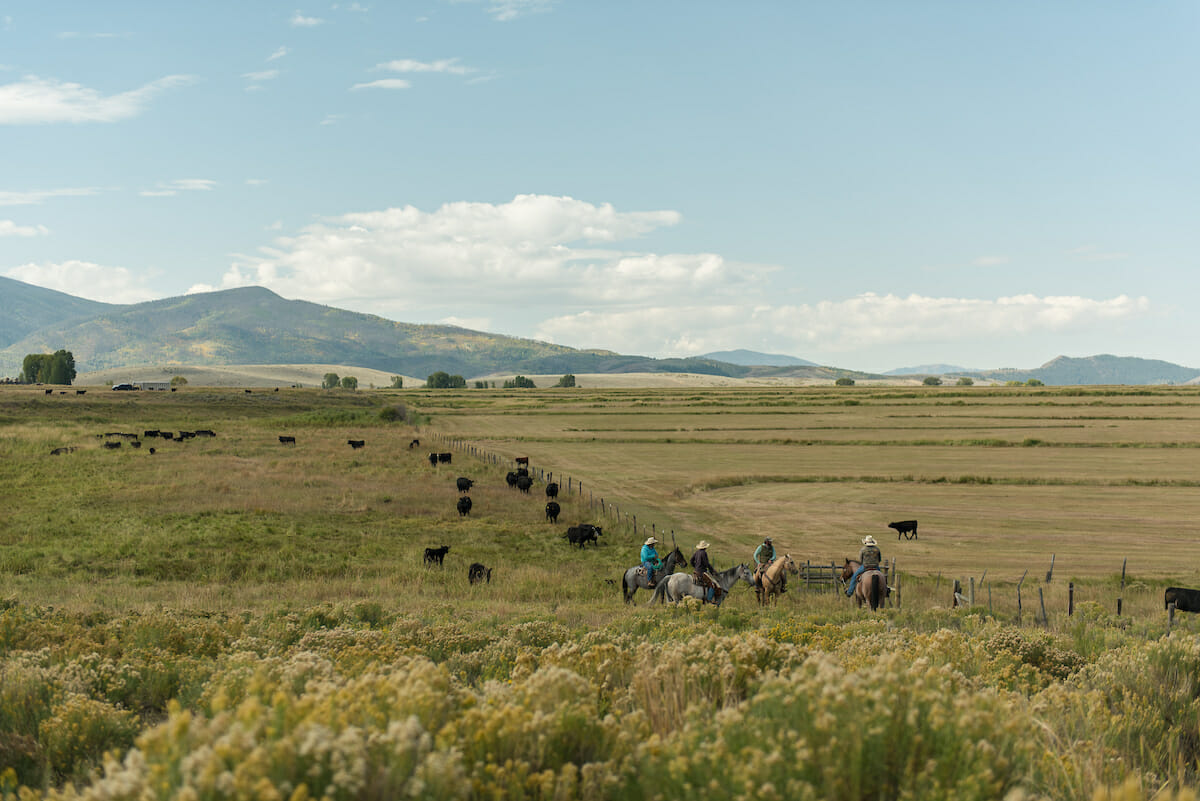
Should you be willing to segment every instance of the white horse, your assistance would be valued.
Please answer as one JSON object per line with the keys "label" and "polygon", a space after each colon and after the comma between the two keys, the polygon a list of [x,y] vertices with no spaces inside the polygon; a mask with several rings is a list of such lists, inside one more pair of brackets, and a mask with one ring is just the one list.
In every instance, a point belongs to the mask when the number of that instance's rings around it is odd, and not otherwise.
{"label": "white horse", "polygon": [[[710,588],[696,583],[689,573],[676,573],[659,582],[648,604],[653,604],[661,592],[669,602],[675,603],[685,596],[690,596],[705,602]],[[716,573],[714,577],[723,591],[722,597],[714,602],[718,607],[737,581],[741,580],[753,587],[753,575],[747,564],[739,564],[724,571]]]}

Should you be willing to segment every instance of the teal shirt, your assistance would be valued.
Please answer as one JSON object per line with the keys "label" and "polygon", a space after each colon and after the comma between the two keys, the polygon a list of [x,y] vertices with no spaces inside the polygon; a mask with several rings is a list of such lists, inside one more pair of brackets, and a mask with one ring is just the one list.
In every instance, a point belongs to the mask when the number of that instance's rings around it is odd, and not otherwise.
{"label": "teal shirt", "polygon": [[655,568],[661,567],[661,561],[654,546],[648,545],[644,545],[641,550],[641,556],[640,560],[642,563],[651,562]]}
{"label": "teal shirt", "polygon": [[754,559],[757,564],[767,564],[774,560],[775,556],[773,545],[768,545],[764,542],[754,551]]}

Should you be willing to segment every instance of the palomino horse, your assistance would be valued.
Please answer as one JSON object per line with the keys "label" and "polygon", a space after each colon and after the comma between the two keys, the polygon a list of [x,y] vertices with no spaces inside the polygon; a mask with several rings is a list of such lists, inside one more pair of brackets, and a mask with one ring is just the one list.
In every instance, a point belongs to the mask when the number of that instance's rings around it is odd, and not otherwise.
{"label": "palomino horse", "polygon": [[756,589],[756,594],[760,605],[765,605],[769,602],[777,602],[779,594],[783,593],[786,580],[786,574],[790,572],[794,575],[798,574],[798,568],[794,561],[789,555],[785,554],[771,562],[763,571]]}
{"label": "palomino horse", "polygon": [[[629,568],[624,574],[622,584],[623,595],[625,603],[632,603],[634,595],[637,589],[653,589],[643,568],[639,565]],[[661,573],[660,583],[673,573],[676,566],[686,563],[686,557],[677,547],[666,557]]]}
{"label": "palomino horse", "polygon": [[[865,602],[869,604],[872,611],[876,611],[882,605],[888,593],[888,589],[885,576],[878,568],[869,568],[860,575],[854,591],[854,597],[860,609]],[[848,582],[860,565],[858,561],[846,558],[841,576],[843,583]]]}
{"label": "palomino horse", "polygon": [[[659,582],[649,602],[653,603],[662,594],[668,601],[675,603],[685,596],[690,596],[706,602],[709,588],[695,582],[691,574],[683,573],[676,573]],[[716,573],[714,578],[723,591],[722,596],[713,602],[718,606],[737,581],[741,580],[753,587],[752,572],[746,564],[739,564],[724,571]]]}

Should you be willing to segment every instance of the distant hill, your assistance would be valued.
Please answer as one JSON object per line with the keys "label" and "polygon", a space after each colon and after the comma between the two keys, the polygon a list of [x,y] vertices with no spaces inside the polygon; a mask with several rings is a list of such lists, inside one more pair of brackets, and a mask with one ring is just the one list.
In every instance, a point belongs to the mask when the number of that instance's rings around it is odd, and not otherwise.
{"label": "distant hill", "polygon": [[[578,350],[545,342],[495,335],[451,326],[410,324],[307,302],[287,300],[262,287],[250,287],[164,299],[127,306],[102,305],[87,319],[61,315],[0,351],[0,375],[17,375],[25,354],[67,348],[73,352],[79,372],[152,364],[222,365],[227,364],[353,364],[401,375],[424,376],[439,370],[470,377],[500,372],[557,373],[653,372],[689,372],[737,377],[746,373],[745,367],[705,359],[653,359],[598,350]],[[18,305],[25,296],[44,303],[45,299],[35,293],[20,293]]]}
{"label": "distant hill", "polygon": [[1012,369],[990,370],[971,374],[975,376],[1002,382],[1011,380],[1024,381],[1035,378],[1048,385],[1134,385],[1185,384],[1200,378],[1200,369],[1186,367],[1163,361],[1103,354],[1089,357],[1078,358],[1059,356],[1037,368],[1028,370]]}
{"label": "distant hill", "polygon": [[904,375],[949,375],[978,374],[986,372],[977,368],[967,368],[959,366],[943,364],[931,364],[911,367],[898,368],[887,371],[883,375],[899,376]]}
{"label": "distant hill", "polygon": [[818,366],[813,362],[782,354],[768,354],[742,349],[717,352],[705,354],[701,358],[714,360],[744,366],[772,366],[776,367],[795,366]]}
{"label": "distant hill", "polygon": [[[70,320],[90,318],[116,306],[76,297],[0,276],[0,349],[9,346],[41,328]],[[57,350],[66,345],[58,344],[49,351]]]}

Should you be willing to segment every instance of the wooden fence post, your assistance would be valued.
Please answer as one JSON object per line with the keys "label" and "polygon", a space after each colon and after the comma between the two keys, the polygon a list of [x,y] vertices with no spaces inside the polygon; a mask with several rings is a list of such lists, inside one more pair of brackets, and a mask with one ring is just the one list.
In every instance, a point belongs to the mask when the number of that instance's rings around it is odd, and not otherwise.
{"label": "wooden fence post", "polygon": [[1021,587],[1028,573],[1028,569],[1026,569],[1017,585],[1017,619],[1018,625],[1021,621],[1022,613],[1022,606]]}
{"label": "wooden fence post", "polygon": [[1123,561],[1120,589],[1117,601],[1117,616],[1122,616],[1123,598],[1123,593],[1125,585],[1127,559],[1126,557]]}
{"label": "wooden fence post", "polygon": [[1045,581],[1047,584],[1051,582],[1055,558],[1055,554],[1052,554],[1052,557],[1049,570],[1047,572]]}
{"label": "wooden fence post", "polygon": [[971,576],[969,582],[968,607],[975,607],[975,578]]}
{"label": "wooden fence post", "polygon": [[1068,615],[1069,617],[1073,616],[1074,606],[1074,584],[1073,581],[1068,583]]}
{"label": "wooden fence post", "polygon": [[1168,615],[1168,633],[1172,630],[1176,609],[1176,604],[1173,600],[1167,607]]}
{"label": "wooden fence post", "polygon": [[1048,616],[1045,608],[1043,588],[1039,587],[1038,589],[1041,612],[1041,618],[1043,626],[1048,626]]}

